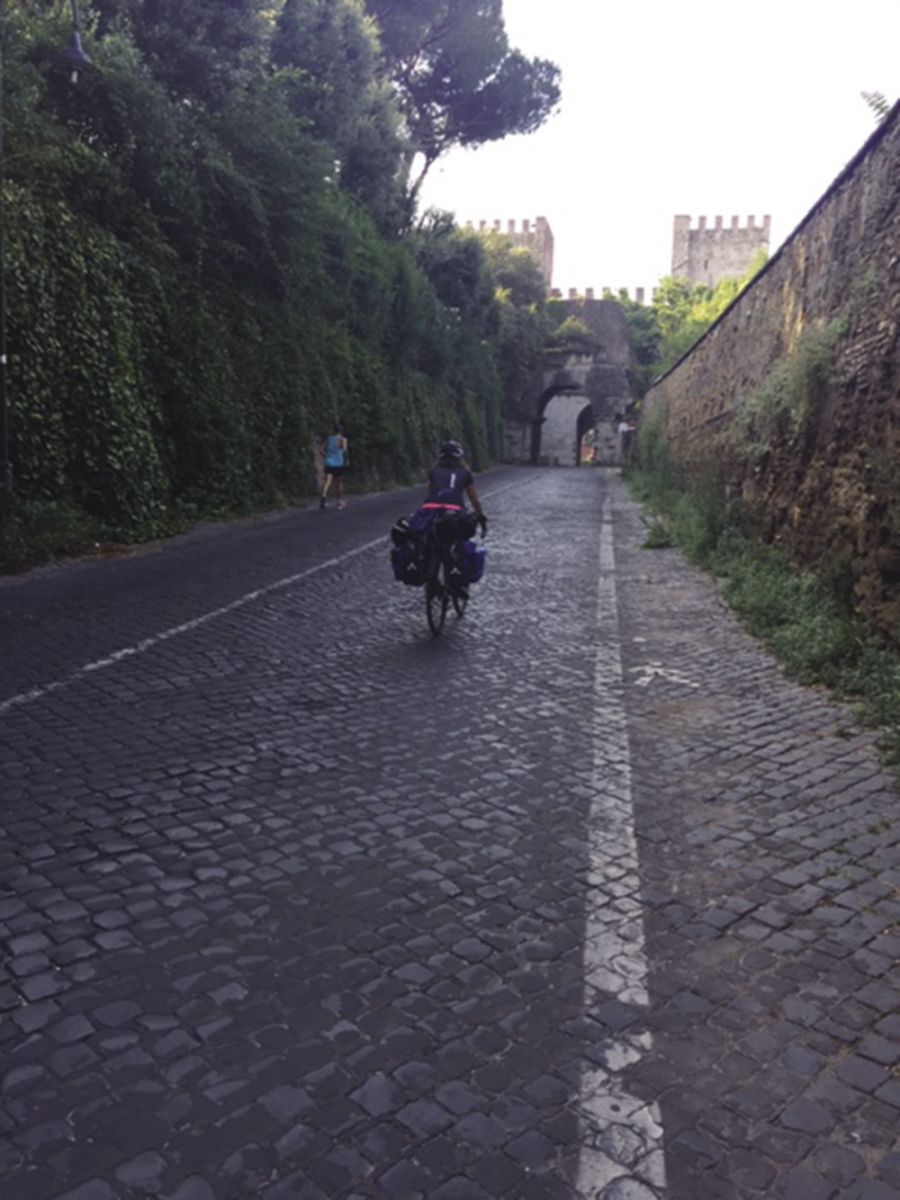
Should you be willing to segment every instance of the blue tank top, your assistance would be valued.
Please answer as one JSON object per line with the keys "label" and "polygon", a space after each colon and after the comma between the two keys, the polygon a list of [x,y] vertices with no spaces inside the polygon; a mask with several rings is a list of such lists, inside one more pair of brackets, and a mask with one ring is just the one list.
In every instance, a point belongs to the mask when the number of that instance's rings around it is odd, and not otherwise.
{"label": "blue tank top", "polygon": [[343,440],[341,436],[332,434],[327,437],[325,444],[325,456],[324,460],[326,466],[342,466],[344,463],[344,452],[342,444]]}

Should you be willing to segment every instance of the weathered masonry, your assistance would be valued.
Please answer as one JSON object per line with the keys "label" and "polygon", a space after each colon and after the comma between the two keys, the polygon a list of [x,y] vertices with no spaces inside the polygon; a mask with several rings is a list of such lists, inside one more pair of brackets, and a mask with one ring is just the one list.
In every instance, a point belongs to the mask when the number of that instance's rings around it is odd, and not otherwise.
{"label": "weathered masonry", "polygon": [[706,217],[700,216],[696,230],[691,228],[691,216],[677,215],[673,222],[673,242],[671,275],[684,278],[712,287],[723,278],[741,278],[751,266],[759,250],[768,250],[771,218],[764,215],[761,226],[757,224],[753,215],[748,216],[746,226],[741,226],[737,216],[732,216],[730,226],[726,227],[721,216],[716,216],[712,227],[707,227]]}
{"label": "weathered masonry", "polygon": [[685,474],[716,473],[724,494],[739,498],[767,540],[784,543],[799,563],[852,568],[855,605],[886,632],[900,640],[900,214],[900,104],[896,106],[744,293],[673,368],[653,386],[645,399],[642,424],[654,423],[665,432],[673,458]]}

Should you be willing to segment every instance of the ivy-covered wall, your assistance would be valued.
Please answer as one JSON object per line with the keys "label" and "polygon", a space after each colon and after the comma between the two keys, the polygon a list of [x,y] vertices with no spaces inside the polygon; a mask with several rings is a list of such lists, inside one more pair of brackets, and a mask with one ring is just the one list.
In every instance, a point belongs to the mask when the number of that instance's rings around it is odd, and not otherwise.
{"label": "ivy-covered wall", "polygon": [[643,403],[642,426],[665,436],[670,457],[683,479],[704,474],[718,479],[723,499],[738,502],[744,520],[767,541],[784,543],[798,562],[851,569],[856,607],[886,632],[900,639],[900,205],[900,105],[896,107],[750,286],[697,343],[648,393]]}
{"label": "ivy-covered wall", "polygon": [[[307,495],[315,483],[314,448],[340,419],[352,444],[351,487],[370,488],[417,478],[443,438],[459,437],[476,466],[501,456],[501,410],[544,341],[543,285],[538,264],[458,229],[446,215],[412,220],[406,176],[410,151],[376,68],[378,44],[370,21],[355,3],[340,4],[346,63],[337,63],[341,42],[300,72],[273,54],[291,31],[276,23],[283,6],[242,0],[228,11],[243,22],[232,40],[195,61],[180,42],[157,58],[149,6],[137,5],[129,22],[107,0],[83,0],[90,49],[101,70],[83,71],[74,85],[58,61],[71,29],[68,3],[51,0],[17,6],[2,15],[6,149],[3,200],[9,362],[8,383],[13,506],[0,513],[0,565],[17,566],[37,525],[84,521],[97,537],[132,540],[164,533],[196,517],[247,511]],[[325,7],[295,2],[290,13],[324,17]]]}

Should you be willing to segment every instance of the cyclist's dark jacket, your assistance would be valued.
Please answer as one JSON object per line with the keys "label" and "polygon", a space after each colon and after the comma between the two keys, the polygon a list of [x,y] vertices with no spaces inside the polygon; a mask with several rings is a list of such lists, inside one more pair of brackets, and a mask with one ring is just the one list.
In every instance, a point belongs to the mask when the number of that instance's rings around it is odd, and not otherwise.
{"label": "cyclist's dark jacket", "polygon": [[428,476],[429,491],[425,501],[426,505],[438,504],[465,508],[464,496],[466,488],[474,483],[474,477],[467,467],[461,466],[448,467],[439,465],[432,468]]}

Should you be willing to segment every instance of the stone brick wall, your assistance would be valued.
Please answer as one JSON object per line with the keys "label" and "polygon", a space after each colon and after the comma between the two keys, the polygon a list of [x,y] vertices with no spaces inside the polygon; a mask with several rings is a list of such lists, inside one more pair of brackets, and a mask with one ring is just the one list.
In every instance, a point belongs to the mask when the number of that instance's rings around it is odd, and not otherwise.
{"label": "stone brick wall", "polygon": [[615,300],[597,299],[588,294],[585,298],[577,297],[564,301],[565,316],[577,319],[584,323],[601,347],[600,356],[603,361],[627,371],[632,365],[633,355],[628,327],[622,308]]}
{"label": "stone brick wall", "polygon": [[[900,223],[900,108],[898,104],[747,290],[676,365],[652,387],[644,402],[643,421],[654,412],[663,419],[675,461],[687,472],[715,465],[725,494],[741,497],[767,539],[786,544],[798,562],[819,565],[851,561],[857,608],[900,641]],[[776,394],[778,378],[808,373],[803,420],[771,420],[763,446],[749,434],[762,394]],[[827,366],[816,371],[804,364],[815,341],[830,345]]]}

